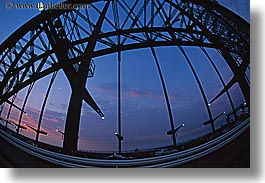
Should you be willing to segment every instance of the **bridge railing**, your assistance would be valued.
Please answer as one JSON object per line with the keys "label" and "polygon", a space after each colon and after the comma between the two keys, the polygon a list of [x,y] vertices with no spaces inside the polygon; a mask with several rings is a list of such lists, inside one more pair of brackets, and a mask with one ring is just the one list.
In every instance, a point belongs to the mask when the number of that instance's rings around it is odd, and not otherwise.
{"label": "bridge railing", "polygon": [[23,141],[0,129],[0,136],[13,145],[31,155],[57,165],[65,167],[128,167],[174,167],[190,162],[207,155],[223,147],[227,144],[231,142],[249,128],[250,124],[250,118],[248,118],[242,122],[235,127],[224,134],[210,141],[196,147],[181,151],[170,154],[153,157],[137,159],[120,160],[100,159],[85,158],[72,156],[54,152],[37,147],[27,143]]}

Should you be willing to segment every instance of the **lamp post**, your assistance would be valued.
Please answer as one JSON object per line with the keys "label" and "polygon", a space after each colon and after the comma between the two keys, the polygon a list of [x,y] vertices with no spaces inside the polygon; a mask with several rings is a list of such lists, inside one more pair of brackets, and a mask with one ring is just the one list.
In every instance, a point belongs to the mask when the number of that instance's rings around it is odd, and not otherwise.
{"label": "lamp post", "polygon": [[3,110],[3,103],[0,107],[0,118]]}
{"label": "lamp post", "polygon": [[245,102],[241,104],[240,107],[240,113],[241,111],[243,115],[245,113],[245,109],[247,106],[246,102]]}
{"label": "lamp post", "polygon": [[46,135],[48,135],[48,133],[42,130],[39,130],[29,125],[25,124],[23,125],[26,126],[31,129],[37,133],[35,141],[36,141],[37,144],[38,142],[38,138],[37,138],[39,134]]}
{"label": "lamp post", "polygon": [[214,122],[224,114],[226,114],[225,110],[224,112],[221,113],[213,119],[212,120],[208,120],[204,122],[203,123],[203,127],[210,124],[214,124]]}
{"label": "lamp post", "polygon": [[181,128],[185,126],[186,125],[182,124],[180,125],[172,131],[172,130],[167,131],[167,135],[171,135],[177,137],[177,133]]}
{"label": "lamp post", "polygon": [[123,140],[123,135],[122,137],[119,133],[115,133],[116,136],[119,142],[119,154],[121,154],[121,143]]}
{"label": "lamp post", "polygon": [[21,129],[27,130],[27,128],[25,126],[16,124],[15,122],[9,119],[7,120],[8,122],[6,123],[8,123],[15,126],[16,129],[20,129],[23,130]]}
{"label": "lamp post", "polygon": [[56,131],[61,134],[61,140],[63,140],[64,136],[65,133],[63,131],[57,130]]}
{"label": "lamp post", "polygon": [[119,146],[118,149],[118,153],[121,154],[121,143],[123,140],[125,138],[118,133],[115,133],[116,138],[117,137],[119,144],[118,142]]}

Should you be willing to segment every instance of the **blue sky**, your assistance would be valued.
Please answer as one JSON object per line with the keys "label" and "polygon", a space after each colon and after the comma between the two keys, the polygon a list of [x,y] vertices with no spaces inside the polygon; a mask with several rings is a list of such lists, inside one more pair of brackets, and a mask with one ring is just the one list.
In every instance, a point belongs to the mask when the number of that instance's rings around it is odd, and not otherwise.
{"label": "blue sky", "polygon": [[[122,130],[125,139],[123,143],[123,149],[128,150],[138,148],[150,148],[164,145],[168,145],[172,143],[171,138],[165,134],[170,129],[167,110],[163,93],[160,81],[153,57],[150,49],[127,51],[122,54]],[[97,114],[87,105],[83,104],[81,118],[79,148],[93,150],[116,150],[116,138],[114,135],[117,129],[117,54],[113,54],[100,57],[94,59],[96,66],[95,76],[87,80],[87,88],[106,116],[106,120],[101,120]],[[206,133],[211,131],[210,126],[202,128],[202,124],[208,117],[199,89],[187,63],[185,59],[177,47],[158,47],[156,50],[166,84],[172,108],[175,126],[185,123],[185,127],[179,131],[177,142],[182,142]],[[56,131],[58,129],[64,131],[65,116],[70,95],[70,86],[63,72],[59,72],[50,94],[42,124],[42,128],[50,133],[48,136],[41,136],[39,140],[60,146],[62,144],[61,137]],[[185,48],[185,49],[203,85],[208,100],[214,97],[217,92],[222,88],[221,84],[211,65],[199,48]],[[2,29],[0,33],[0,42],[2,42],[15,30],[34,16],[39,14],[39,10],[6,10],[4,1],[0,5],[0,22]],[[47,76],[35,84],[26,109],[28,115],[22,119],[35,126],[45,93],[51,76]],[[233,0],[235,1],[223,0],[220,3],[237,13],[244,18],[249,21],[249,1]],[[232,73],[223,59],[216,50],[206,49],[214,60],[226,83],[232,77]],[[232,110],[225,95],[214,103],[211,107],[214,116],[217,116],[220,112]],[[229,90],[236,106],[244,101],[243,97],[237,84]],[[16,104],[21,106],[27,89],[27,88],[19,92]],[[12,119],[16,122],[18,115],[18,111],[12,110]],[[28,130],[21,133],[25,135],[34,138],[34,133]],[[216,126],[224,125],[224,116],[216,122]],[[35,2],[35,1],[24,1],[23,3]],[[11,1],[15,3],[22,3],[21,1]],[[52,1],[56,3],[59,1]]]}

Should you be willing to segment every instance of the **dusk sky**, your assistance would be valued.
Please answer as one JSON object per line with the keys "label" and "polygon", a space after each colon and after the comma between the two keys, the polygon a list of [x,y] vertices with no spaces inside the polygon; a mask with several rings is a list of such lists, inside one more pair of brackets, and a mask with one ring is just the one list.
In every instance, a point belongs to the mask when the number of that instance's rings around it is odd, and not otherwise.
{"label": "dusk sky", "polygon": [[[170,124],[164,96],[161,84],[153,56],[150,48],[127,51],[122,53],[122,133],[124,137],[122,150],[128,150],[152,148],[172,144],[171,137],[165,134],[170,128]],[[202,123],[208,119],[208,114],[196,81],[185,59],[178,47],[159,47],[155,48],[166,84],[173,113],[175,127],[183,123],[186,125],[178,132],[177,142],[183,142],[211,132],[210,126],[202,127]],[[95,76],[87,80],[87,88],[105,115],[105,121],[101,119],[87,104],[83,102],[79,135],[79,149],[90,150],[117,150],[117,140],[114,134],[117,130],[117,54],[114,53],[93,59],[96,65]],[[40,141],[46,142],[53,145],[62,146],[61,136],[56,130],[64,131],[65,119],[71,91],[67,78],[61,70],[57,76],[48,100],[42,123],[42,129],[48,132],[48,136],[40,136]],[[200,48],[184,47],[203,85],[208,101],[209,101],[222,89],[222,85],[212,66]],[[0,38],[1,43],[15,30],[33,17],[39,14],[39,10],[20,10],[16,9],[7,10],[4,2],[0,3],[0,23],[1,27]],[[51,77],[50,75],[39,80],[35,85],[26,107],[27,116],[23,116],[23,123],[36,127],[44,96]],[[249,0],[220,0],[219,3],[234,11],[249,22],[250,19]],[[216,64],[226,83],[230,80],[233,75],[221,55],[215,49],[206,49]],[[211,109],[214,117],[224,111],[231,112],[231,107],[225,94],[212,104]],[[229,90],[236,108],[245,100],[239,88],[235,85]],[[15,103],[21,107],[28,87],[19,92]],[[17,122],[20,112],[13,108],[10,119]],[[35,132],[28,130],[21,133],[31,138],[35,138]],[[225,123],[225,114],[216,123],[217,128]],[[21,1],[15,0],[12,3],[36,3],[36,1],[25,0]],[[9,105],[6,103],[2,117],[6,116]],[[60,1],[51,1],[55,4]],[[9,125],[10,130],[15,128]],[[43,0],[42,2],[51,2]]]}

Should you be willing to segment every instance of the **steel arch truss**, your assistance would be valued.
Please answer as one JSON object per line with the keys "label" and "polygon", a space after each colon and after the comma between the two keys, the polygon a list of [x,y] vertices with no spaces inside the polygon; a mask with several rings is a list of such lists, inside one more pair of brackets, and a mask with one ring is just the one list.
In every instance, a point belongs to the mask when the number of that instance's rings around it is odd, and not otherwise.
{"label": "steel arch truss", "polygon": [[[216,1],[208,0],[203,1],[197,0],[140,0],[136,1],[116,0],[105,1],[99,0],[90,0],[66,1],[65,3],[84,3],[89,4],[90,9],[48,10],[44,11],[17,30],[5,41],[0,45],[0,104],[2,104],[22,89],[43,77],[62,69],[68,79],[72,89],[72,99],[77,88],[81,89],[82,96],[78,100],[81,104],[83,100],[102,116],[103,114],[85,87],[87,77],[93,77],[95,67],[92,58],[112,53],[141,48],[163,46],[185,46],[198,46],[202,48],[208,47],[217,49],[222,55],[233,72],[234,76],[228,84],[223,83],[224,87],[209,103],[213,102],[229,90],[235,83],[239,84],[249,107],[249,81],[245,75],[250,63],[250,47],[249,24],[238,16],[220,5]],[[80,113],[78,108],[76,119],[70,119],[79,121]],[[75,134],[72,143],[77,143],[77,134]],[[69,147],[69,151],[74,150],[77,146]],[[71,136],[67,131],[65,136]]]}

